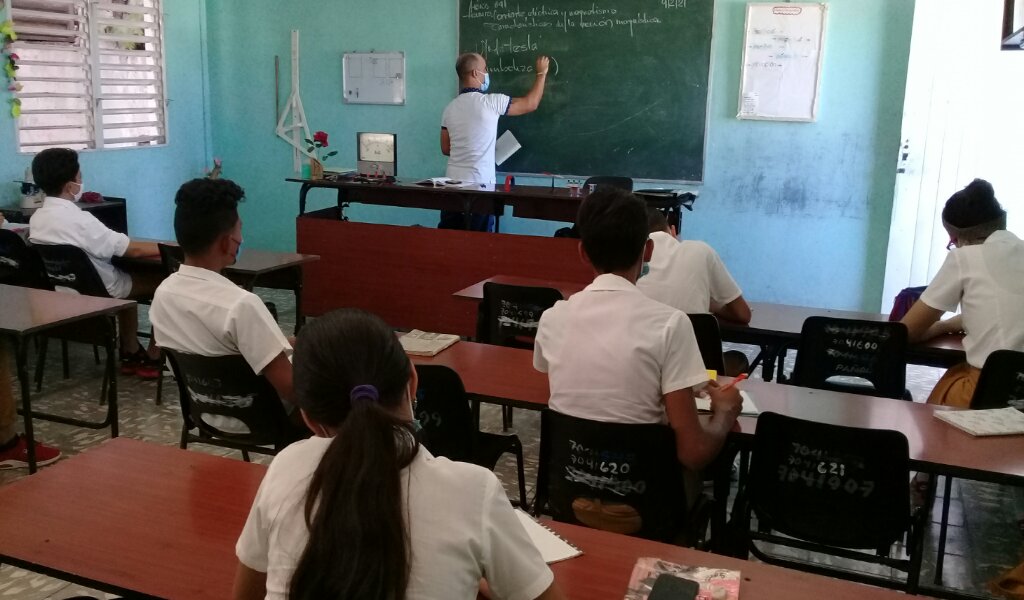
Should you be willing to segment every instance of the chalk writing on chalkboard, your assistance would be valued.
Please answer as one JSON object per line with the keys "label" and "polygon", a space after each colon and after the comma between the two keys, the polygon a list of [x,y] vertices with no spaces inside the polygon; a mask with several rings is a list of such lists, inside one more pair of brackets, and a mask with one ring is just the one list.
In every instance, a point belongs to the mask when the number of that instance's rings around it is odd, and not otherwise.
{"label": "chalk writing on chalkboard", "polygon": [[847,453],[839,453],[814,447],[798,442],[791,442],[791,448],[783,463],[778,466],[778,478],[779,482],[801,485],[822,491],[843,492],[849,495],[858,495],[864,498],[871,496],[875,487],[874,480],[864,478],[862,474],[865,468],[865,462],[862,457]]}
{"label": "chalk writing on chalkboard", "polygon": [[568,441],[570,448],[570,464],[565,467],[565,479],[570,482],[582,484],[595,489],[605,490],[620,496],[625,496],[632,493],[643,494],[648,486],[645,480],[634,481],[627,477],[634,469],[634,464],[637,459],[636,454],[610,451],[590,448],[571,439]]}

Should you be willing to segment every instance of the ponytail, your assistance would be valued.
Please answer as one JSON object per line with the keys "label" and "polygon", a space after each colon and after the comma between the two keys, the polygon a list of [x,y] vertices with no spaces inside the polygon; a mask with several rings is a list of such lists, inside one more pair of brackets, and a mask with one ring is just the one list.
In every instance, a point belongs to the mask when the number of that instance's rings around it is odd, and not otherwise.
{"label": "ponytail", "polygon": [[325,314],[303,329],[295,349],[296,401],[312,420],[335,428],[336,433],[312,477],[305,503],[305,519],[310,538],[292,577],[288,593],[291,600],[378,598],[384,600],[403,600],[409,580],[411,559],[400,472],[414,460],[419,448],[411,424],[394,415],[393,410],[403,399],[412,366],[390,328],[371,313],[347,309]]}

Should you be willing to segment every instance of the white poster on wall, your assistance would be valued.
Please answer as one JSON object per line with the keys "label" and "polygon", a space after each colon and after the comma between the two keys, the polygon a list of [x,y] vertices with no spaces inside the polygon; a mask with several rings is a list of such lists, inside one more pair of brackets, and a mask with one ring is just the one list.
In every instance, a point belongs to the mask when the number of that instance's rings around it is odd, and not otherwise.
{"label": "white poster on wall", "polygon": [[737,118],[750,119],[800,121],[810,122],[816,120],[827,11],[827,5],[823,3],[748,3],[747,10],[742,71]]}

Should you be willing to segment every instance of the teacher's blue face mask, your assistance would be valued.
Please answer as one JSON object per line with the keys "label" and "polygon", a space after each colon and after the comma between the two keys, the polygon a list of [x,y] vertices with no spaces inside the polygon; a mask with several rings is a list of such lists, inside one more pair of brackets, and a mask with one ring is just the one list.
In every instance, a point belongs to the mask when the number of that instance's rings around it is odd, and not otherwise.
{"label": "teacher's blue face mask", "polygon": [[483,81],[480,87],[481,92],[486,92],[489,88],[490,81],[489,77],[489,73],[485,72]]}

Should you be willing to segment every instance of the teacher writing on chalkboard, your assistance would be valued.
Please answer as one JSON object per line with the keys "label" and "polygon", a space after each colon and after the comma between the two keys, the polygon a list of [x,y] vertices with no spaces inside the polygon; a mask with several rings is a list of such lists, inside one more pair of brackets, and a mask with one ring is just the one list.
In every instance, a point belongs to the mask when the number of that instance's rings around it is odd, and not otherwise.
{"label": "teacher writing on chalkboard", "polygon": [[[504,94],[487,94],[490,81],[485,58],[481,54],[467,53],[459,56],[455,65],[461,87],[459,95],[448,104],[442,115],[440,144],[442,153],[449,158],[445,177],[461,181],[477,183],[492,188],[495,182],[495,151],[498,118],[503,115],[516,116],[534,112],[540,104],[549,67],[549,57],[539,56],[536,60],[536,77],[528,93],[524,97],[511,98]],[[442,210],[439,228],[460,229],[466,228],[462,213]],[[473,215],[471,230],[488,231],[492,229],[492,217],[485,215]]]}

